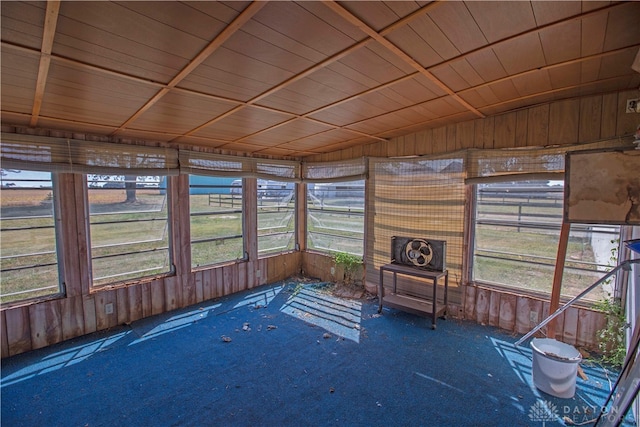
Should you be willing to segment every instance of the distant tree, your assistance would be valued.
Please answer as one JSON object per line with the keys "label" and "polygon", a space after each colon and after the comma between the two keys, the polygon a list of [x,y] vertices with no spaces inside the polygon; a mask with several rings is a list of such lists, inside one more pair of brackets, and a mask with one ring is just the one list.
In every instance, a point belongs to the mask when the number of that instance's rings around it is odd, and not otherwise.
{"label": "distant tree", "polygon": [[137,200],[136,194],[137,182],[137,176],[133,175],[125,175],[125,185],[126,199],[124,203],[135,203]]}

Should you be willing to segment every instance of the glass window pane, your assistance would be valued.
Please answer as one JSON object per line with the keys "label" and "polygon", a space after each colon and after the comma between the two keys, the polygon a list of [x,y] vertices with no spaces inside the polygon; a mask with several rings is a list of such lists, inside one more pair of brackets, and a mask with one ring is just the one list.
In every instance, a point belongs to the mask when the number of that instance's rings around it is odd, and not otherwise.
{"label": "glass window pane", "polygon": [[244,258],[243,231],[242,179],[194,175],[190,175],[190,218],[192,267],[208,265]]}
{"label": "glass window pane", "polygon": [[258,180],[257,194],[258,250],[259,255],[276,253],[293,250],[295,246],[295,184],[290,182],[283,182],[267,180]]}
{"label": "glass window pane", "polygon": [[54,196],[51,173],[16,170],[0,169],[1,198],[0,261],[0,276],[1,302],[4,303],[61,293],[59,276],[54,213]]}
{"label": "glass window pane", "polygon": [[307,248],[325,252],[345,252],[361,256],[363,255],[364,230],[364,180],[344,182],[307,184]]}
{"label": "glass window pane", "polygon": [[[564,186],[562,181],[543,181],[508,182],[491,184],[481,184],[476,187],[476,214],[474,239],[473,280],[550,293],[552,288],[564,205]],[[611,260],[612,250],[620,231],[618,226],[600,226],[571,224],[561,291],[562,295],[569,297],[577,295],[600,278],[616,264],[617,260]],[[606,291],[604,287],[587,295],[586,299],[597,300],[604,296]]]}
{"label": "glass window pane", "polygon": [[165,182],[158,176],[120,176],[88,175],[88,195],[90,211],[90,227],[93,285],[98,286],[115,282],[169,273],[172,265],[169,248],[169,223],[167,205],[167,195]]}

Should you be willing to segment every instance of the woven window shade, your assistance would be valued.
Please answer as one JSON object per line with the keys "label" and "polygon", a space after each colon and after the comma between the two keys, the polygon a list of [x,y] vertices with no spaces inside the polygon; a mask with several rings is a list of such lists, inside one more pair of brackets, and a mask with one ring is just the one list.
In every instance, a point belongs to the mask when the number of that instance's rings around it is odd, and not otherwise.
{"label": "woven window shade", "polygon": [[367,158],[362,158],[342,161],[330,162],[306,162],[302,164],[302,179],[306,182],[336,182],[358,180],[365,179],[367,175],[368,163]]}
{"label": "woven window shade", "polygon": [[442,158],[427,158],[392,160],[371,158],[367,205],[368,215],[371,220],[366,224],[367,244],[366,256],[367,280],[373,283],[378,283],[379,279],[378,267],[391,261],[391,236],[398,236],[443,240],[447,242],[446,255],[446,267],[449,272],[449,302],[460,303],[462,297],[459,286],[462,274],[464,215],[465,202],[464,159],[462,154],[456,153],[458,157]]}
{"label": "woven window shade", "polygon": [[299,180],[300,172],[300,163],[294,161],[263,159],[246,157],[222,155],[209,153],[185,150],[179,150],[180,170],[181,173],[192,174],[243,177],[251,177],[273,179],[284,181],[292,181]]}
{"label": "woven window shade", "polygon": [[16,134],[3,134],[0,149],[2,164],[4,168],[22,169],[40,171],[75,173],[108,174],[121,174],[123,169],[132,174],[145,175],[169,175],[178,174],[178,158],[176,149],[120,144]]}
{"label": "woven window shade", "polygon": [[262,159],[256,158],[255,161],[255,176],[258,178],[274,179],[280,181],[300,181],[301,165],[299,162],[289,161],[283,161]]}
{"label": "woven window shade", "polygon": [[549,148],[527,148],[505,149],[469,150],[467,158],[467,176],[466,183],[471,184],[481,182],[489,182],[496,179],[503,180],[505,176],[512,176],[514,180],[531,179],[555,179],[564,179],[565,157],[567,152],[574,151],[620,147],[625,145],[619,138],[592,143]]}

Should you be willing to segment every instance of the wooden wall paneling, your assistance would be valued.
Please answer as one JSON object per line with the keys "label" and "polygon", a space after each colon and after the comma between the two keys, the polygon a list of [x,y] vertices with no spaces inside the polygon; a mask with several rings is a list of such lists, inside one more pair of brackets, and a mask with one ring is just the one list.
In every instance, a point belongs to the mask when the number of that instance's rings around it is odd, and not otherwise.
{"label": "wooden wall paneling", "polygon": [[510,113],[502,114],[495,117],[494,126],[494,144],[493,148],[511,148],[515,146],[516,130],[516,115],[515,111]]}
{"label": "wooden wall paneling", "polygon": [[7,334],[7,328],[5,311],[0,311],[0,358],[5,358],[10,355]]}
{"label": "wooden wall paneling", "polygon": [[130,303],[128,291],[127,287],[122,287],[114,290],[116,294],[116,308],[115,312],[117,319],[117,324],[119,325],[126,324],[130,323],[130,306],[129,308]]}
{"label": "wooden wall paneling", "polygon": [[500,314],[499,327],[506,330],[510,331],[514,331],[515,327],[515,322],[517,299],[516,295],[512,294],[504,293],[500,299]]}
{"label": "wooden wall paneling", "polygon": [[[307,240],[306,242],[307,232],[306,205],[307,197],[307,184],[303,183],[298,183],[295,187],[295,228],[295,241],[300,251],[305,251],[307,247]],[[251,286],[255,285],[255,282],[251,281]],[[249,261],[254,261],[254,259],[250,259]]]}
{"label": "wooden wall paneling", "polygon": [[449,152],[453,152],[457,150],[457,142],[456,137],[457,125],[449,125],[447,126],[446,127],[446,151]]}
{"label": "wooden wall paneling", "polygon": [[190,203],[189,196],[190,191],[189,186],[189,175],[185,174],[168,177],[169,185],[169,216],[171,223],[171,234],[172,254],[177,276],[189,273],[191,269],[190,222],[189,210],[188,208]]}
{"label": "wooden wall paneling", "polygon": [[183,307],[182,292],[182,288],[180,285],[180,281],[178,276],[173,276],[164,278],[165,302],[165,311],[171,311]]}
{"label": "wooden wall paneling", "polygon": [[433,138],[432,140],[433,152],[434,154],[446,152],[447,150],[447,126],[442,126],[432,130],[432,134]]}
{"label": "wooden wall paneling", "polygon": [[225,282],[223,272],[223,267],[219,267],[214,270],[215,274],[215,297],[221,297],[225,295]]}
{"label": "wooden wall paneling", "polygon": [[205,300],[204,293],[204,275],[203,270],[199,270],[201,271],[194,272],[195,289],[196,295],[196,300],[197,302],[201,302]]}
{"label": "wooden wall paneling", "polygon": [[465,319],[475,319],[476,298],[476,294],[477,288],[474,286],[467,286],[464,301],[464,313]]}
{"label": "wooden wall paneling", "polygon": [[[562,336],[561,341],[562,341],[568,344],[574,345],[576,344],[576,340],[578,328],[578,317],[579,309],[573,306],[568,308],[564,312],[564,324],[562,330]],[[556,331],[560,331],[556,325]]]}
{"label": "wooden wall paneling", "polygon": [[87,183],[84,175],[74,174],[75,198],[75,214],[77,221],[77,235],[76,240],[77,248],[74,254],[77,256],[80,279],[81,283],[81,295],[86,295],[90,293],[92,284],[91,260],[89,234],[89,219],[88,194]]}
{"label": "wooden wall paneling", "polygon": [[148,282],[142,283],[140,287],[141,291],[142,313],[143,317],[147,317],[153,315],[152,291],[152,285],[155,281],[153,282]]}
{"label": "wooden wall paneling", "polygon": [[516,112],[516,119],[515,142],[515,147],[523,147],[527,146],[528,128],[528,110],[520,110]]}
{"label": "wooden wall paneling", "polygon": [[391,157],[395,157],[403,155],[404,147],[404,136],[401,136],[393,138],[389,141],[387,156]]}
{"label": "wooden wall paneling", "polygon": [[428,130],[421,131],[416,134],[415,150],[415,154],[420,155],[433,154],[433,145],[432,130],[430,129]]}
{"label": "wooden wall paneling", "polygon": [[211,269],[201,271],[202,283],[203,300],[206,301],[215,298],[215,285],[214,287],[215,279],[215,271]]}
{"label": "wooden wall paneling", "polygon": [[549,125],[549,144],[556,145],[554,144],[564,145],[578,142],[579,116],[580,114],[580,99],[570,99],[550,104]]}
{"label": "wooden wall paneling", "polygon": [[544,146],[548,145],[548,141],[549,107],[549,103],[527,109],[528,116],[527,137],[527,146]]}
{"label": "wooden wall paneling", "polygon": [[417,134],[414,133],[404,136],[404,140],[403,155],[408,156],[417,154],[416,153],[416,135]]}
{"label": "wooden wall paneling", "polygon": [[469,148],[473,148],[475,145],[474,139],[475,137],[475,126],[476,121],[468,121],[457,124],[456,135],[456,150],[460,150]]}
{"label": "wooden wall paneling", "polygon": [[489,310],[489,317],[488,322],[490,326],[499,327],[500,317],[500,302],[501,292],[492,290],[490,295]]}
{"label": "wooden wall paneling", "polygon": [[483,119],[483,146],[477,146],[476,148],[490,149],[494,148],[494,139],[495,119],[493,116]]}
{"label": "wooden wall paneling", "polygon": [[602,115],[602,96],[580,98],[580,111],[578,140],[581,142],[596,141],[600,139],[600,134]]}
{"label": "wooden wall paneling", "polygon": [[489,319],[489,315],[490,295],[491,294],[490,290],[482,288],[477,288],[476,293],[476,320],[478,324],[484,325],[488,324]]}
{"label": "wooden wall paneling", "polygon": [[88,334],[97,331],[97,321],[95,299],[93,295],[84,295],[82,301],[83,306],[84,322],[84,330],[85,334]]}
{"label": "wooden wall paneling", "polygon": [[616,135],[631,135],[635,134],[636,129],[640,122],[640,113],[626,113],[626,102],[628,98],[638,98],[640,94],[638,90],[628,92],[622,92],[618,93],[617,113],[617,118]]}
{"label": "wooden wall paneling", "polygon": [[[103,291],[96,293],[94,297],[95,305],[96,324],[97,330],[101,330],[116,326],[118,324],[117,309],[117,296],[116,291],[111,290],[109,291]],[[107,308],[107,304],[111,304],[114,313],[108,314],[106,312]]]}
{"label": "wooden wall paneling", "polygon": [[268,269],[267,262],[265,259],[262,259],[258,260],[258,269],[260,272],[258,285],[260,286],[268,283]]}
{"label": "wooden wall paneling", "polygon": [[17,307],[4,311],[6,326],[6,334],[7,338],[9,355],[13,355],[29,351],[33,349],[32,345],[30,324],[29,307]]}
{"label": "wooden wall paneling", "polygon": [[247,262],[242,262],[237,264],[238,278],[238,289],[239,291],[243,291],[249,289],[247,281]]}
{"label": "wooden wall paneling", "polygon": [[165,288],[164,279],[160,279],[150,283],[151,307],[152,315],[160,314],[165,311],[165,299],[166,301],[165,292],[166,294]]}
{"label": "wooden wall paneling", "polygon": [[[555,338],[561,340],[563,334],[565,322],[565,313],[563,312],[554,319],[556,335],[554,336],[550,335],[548,325],[541,329],[541,333],[550,338]],[[541,320],[546,319],[550,314],[550,302],[544,300],[542,310],[542,316]]]}
{"label": "wooden wall paneling", "polygon": [[[243,216],[244,226],[243,230],[245,245],[245,251],[247,251],[249,260],[254,260],[258,258],[258,243],[257,202],[257,179],[253,178],[245,178],[243,181]],[[306,200],[306,194],[303,200]]]}
{"label": "wooden wall paneling", "polygon": [[223,281],[223,295],[231,295],[234,291],[234,286],[238,286],[234,282],[234,265],[226,265],[222,267]]}
{"label": "wooden wall paneling", "polygon": [[141,319],[145,317],[143,313],[143,289],[141,285],[134,286],[130,286],[125,289],[127,290],[128,306],[129,310],[128,315],[128,321],[133,322]]}
{"label": "wooden wall paneling", "polygon": [[246,273],[247,289],[251,289],[255,287],[257,283],[256,278],[256,268],[257,262],[253,261],[250,261],[246,263]]}
{"label": "wooden wall paneling", "polygon": [[85,325],[83,300],[83,296],[75,296],[66,298],[60,300],[61,323],[62,329],[62,340],[66,340],[83,335],[85,332]]}
{"label": "wooden wall paneling", "polygon": [[59,342],[63,340],[62,325],[62,320],[59,300],[52,300],[29,306],[29,311],[31,338],[32,348],[35,349],[45,347]]}
{"label": "wooden wall paneling", "polygon": [[[75,175],[73,174],[64,173],[57,176],[57,186],[55,195],[58,199],[60,210],[60,214],[57,219],[61,228],[61,251],[62,255],[60,260],[63,267],[63,277],[60,278],[64,283],[65,296],[72,297],[83,294],[80,270],[81,258],[77,252],[78,250],[78,221],[74,212],[76,212]],[[85,215],[83,214],[79,217],[84,219]]]}
{"label": "wooden wall paneling", "polygon": [[469,148],[484,148],[484,126],[486,119],[476,119],[473,121],[474,125],[474,134],[472,144]]}
{"label": "wooden wall paneling", "polygon": [[179,285],[182,290],[182,301],[181,306],[187,306],[196,304],[198,302],[197,297],[197,293],[195,281],[195,275],[192,273],[184,273],[179,278]]}
{"label": "wooden wall paneling", "polygon": [[602,96],[602,108],[601,131],[600,129],[601,138],[608,138],[616,136],[618,112],[618,94],[606,94]]}
{"label": "wooden wall paneling", "polygon": [[542,321],[542,301],[538,299],[526,296],[518,296],[517,299],[516,326],[516,332],[522,334],[526,334]]}
{"label": "wooden wall paneling", "polygon": [[598,341],[597,332],[606,326],[606,319],[603,313],[584,308],[578,308],[578,321],[576,339],[576,345],[588,347],[594,349],[598,347]]}

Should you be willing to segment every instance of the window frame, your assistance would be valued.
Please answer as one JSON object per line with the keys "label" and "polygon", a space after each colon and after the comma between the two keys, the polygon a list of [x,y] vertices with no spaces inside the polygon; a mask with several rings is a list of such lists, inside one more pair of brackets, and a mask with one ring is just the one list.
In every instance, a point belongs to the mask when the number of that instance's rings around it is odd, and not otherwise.
{"label": "window frame", "polygon": [[[339,180],[315,181],[312,183],[307,183],[305,202],[305,244],[306,250],[332,256],[337,253],[346,252],[364,259],[366,250],[366,214],[367,208],[366,203],[367,179],[359,179],[355,180]],[[312,245],[311,238],[312,231],[310,225],[310,213],[313,209],[310,209],[311,191],[315,192],[317,184],[324,185],[337,185],[356,182],[362,182],[362,232],[357,231],[361,235],[361,239],[351,238],[360,242],[360,250],[358,254],[344,249],[336,249],[317,247]],[[339,234],[327,234],[330,236],[342,238],[350,238]],[[335,211],[341,214],[345,213],[349,214],[350,210],[341,210]],[[329,193],[338,191],[337,188],[332,190],[328,190]],[[351,232],[353,231],[342,230],[346,232]]]}
{"label": "window frame", "polygon": [[[122,287],[134,283],[144,283],[163,278],[177,275],[174,255],[173,228],[172,192],[169,176],[155,175],[145,175],[137,174],[136,177],[145,176],[159,176],[158,191],[165,191],[166,203],[167,239],[167,252],[169,269],[164,272],[148,274],[137,277],[133,277],[96,284],[94,274],[94,262],[91,232],[91,204],[89,198],[89,192],[92,188],[89,187],[89,175],[106,175],[104,174],[83,174],[86,199],[86,218],[85,225],[87,232],[87,245],[89,268],[89,285],[90,291],[100,291],[105,289]],[[126,176],[128,171],[123,169],[121,174],[107,174],[110,176]],[[163,179],[165,183],[163,188],[162,184]]]}
{"label": "window frame", "polygon": [[[478,194],[481,182],[476,182],[468,186],[472,188],[468,193],[470,198],[469,227],[469,252],[467,258],[468,267],[467,272],[468,282],[505,291],[519,293],[547,299],[551,296],[552,290],[547,290],[495,282],[485,279],[479,279],[476,275],[476,261],[478,213],[479,199]],[[563,278],[565,278],[568,270],[582,271],[606,274],[606,272],[598,268],[606,266],[596,261],[572,260],[565,258],[563,265]],[[570,238],[591,231],[584,228],[590,224],[570,224]],[[557,229],[559,235],[564,219],[562,212],[565,198],[564,180],[563,179],[562,196],[560,200],[561,217],[558,225],[550,225],[553,229]],[[511,176],[505,176],[500,179],[494,178],[487,182],[492,184],[511,183],[520,180]],[[566,292],[567,284],[564,279],[561,288],[561,300],[566,301],[576,296]],[[552,268],[552,277],[555,273],[557,261],[557,244],[551,256],[556,260],[546,266]],[[589,270],[582,268],[569,266],[570,263],[589,265],[594,265],[597,270]],[[597,299],[587,297],[580,303],[584,306],[591,306]],[[556,177],[552,179],[547,178],[533,179],[537,181],[561,181]],[[616,239],[620,239],[622,235],[622,226],[617,231]],[[610,225],[594,224],[595,227],[613,227]],[[537,228],[526,224],[521,228]],[[615,233],[601,232],[613,236]],[[516,225],[511,225],[518,228],[519,220]],[[529,262],[522,260],[517,260],[517,262]],[[523,178],[520,181],[531,181]]]}
{"label": "window frame", "polygon": [[[188,185],[189,207],[188,211],[190,235],[189,242],[191,260],[190,271],[197,271],[236,262],[248,261],[249,257],[247,249],[246,232],[246,215],[247,211],[246,204],[246,199],[247,187],[245,178],[238,176],[217,175],[198,173],[188,173]],[[206,263],[207,264],[194,264],[194,240],[192,232],[192,217],[204,215],[201,213],[194,214],[191,208],[191,177],[194,176],[204,178],[212,178],[216,179],[221,178],[226,179],[228,178],[233,180],[229,185],[230,194],[234,195],[233,188],[238,187],[234,183],[239,180],[242,182],[239,193],[241,197],[240,202],[241,216],[240,220],[241,224],[241,235],[242,257],[236,258]],[[234,236],[224,236],[222,237],[217,237],[214,239],[238,238]],[[220,186],[212,184],[212,189]]]}
{"label": "window frame", "polygon": [[[63,230],[64,226],[62,221],[61,208],[61,191],[58,173],[50,171],[25,169],[18,169],[22,172],[42,172],[50,174],[52,199],[52,221],[54,230],[53,235],[55,240],[54,247],[56,263],[57,279],[57,291],[44,295],[40,295],[4,302],[0,302],[0,308],[12,307],[20,305],[41,302],[58,299],[65,298],[67,293],[65,284],[66,282],[64,265],[65,257],[64,231]],[[38,267],[37,265],[32,267]]]}

